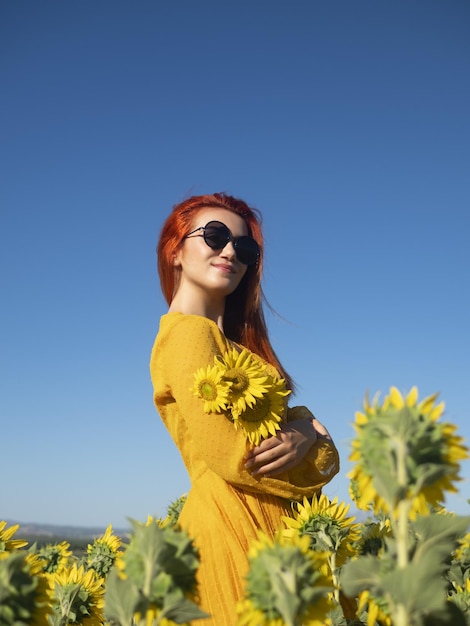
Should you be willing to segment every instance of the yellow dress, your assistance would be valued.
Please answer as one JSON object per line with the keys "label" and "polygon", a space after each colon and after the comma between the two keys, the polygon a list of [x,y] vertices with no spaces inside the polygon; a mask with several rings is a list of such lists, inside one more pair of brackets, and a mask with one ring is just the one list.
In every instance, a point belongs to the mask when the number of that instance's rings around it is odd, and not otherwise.
{"label": "yellow dress", "polygon": [[[315,443],[304,461],[293,470],[275,478],[254,477],[244,467],[243,459],[248,447],[246,436],[222,413],[204,413],[204,402],[193,394],[194,376],[197,369],[214,363],[214,356],[223,354],[233,346],[213,321],[201,316],[170,313],[161,317],[160,328],[152,352],[150,367],[156,407],[180,452],[191,481],[191,488],[179,520],[181,525],[193,539],[199,550],[198,590],[201,608],[211,615],[211,619],[199,620],[193,624],[204,626],[233,626],[236,622],[236,603],[243,596],[244,578],[248,570],[247,551],[259,528],[271,536],[282,525],[281,516],[290,514],[289,500],[299,500],[306,496],[310,497],[319,491],[340,470],[337,449],[328,441],[320,440]],[[287,408],[287,422],[307,416],[305,407]]]}

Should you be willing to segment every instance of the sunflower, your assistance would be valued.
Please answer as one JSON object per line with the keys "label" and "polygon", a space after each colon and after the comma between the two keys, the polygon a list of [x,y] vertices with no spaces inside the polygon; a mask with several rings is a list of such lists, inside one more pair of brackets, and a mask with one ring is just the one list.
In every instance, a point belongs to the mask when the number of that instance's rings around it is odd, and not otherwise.
{"label": "sunflower", "polygon": [[470,533],[468,533],[459,540],[459,544],[455,551],[455,559],[463,562],[470,568]]}
{"label": "sunflower", "polygon": [[[162,624],[184,623],[206,616],[198,607],[194,600],[197,589],[196,572],[199,565],[198,552],[187,533],[179,529],[169,526],[161,527],[159,521],[149,516],[146,524],[131,519],[133,529],[122,559],[123,568],[118,564],[118,571],[112,571],[106,582],[106,616],[110,622],[130,623],[133,615],[135,623]],[[126,617],[122,619],[123,611]]]}
{"label": "sunflower", "polygon": [[215,362],[220,373],[223,378],[231,383],[230,390],[230,401],[232,413],[234,417],[243,412],[249,407],[252,407],[268,392],[270,384],[270,378],[266,373],[266,368],[252,353],[245,349],[240,352],[234,348],[232,350],[225,353],[223,357],[216,357]]}
{"label": "sunflower", "polygon": [[47,574],[59,573],[67,567],[69,563],[70,557],[72,557],[72,552],[70,549],[70,543],[63,541],[56,544],[48,544],[40,548],[37,552],[38,557],[41,559],[43,572]]}
{"label": "sunflower", "polygon": [[388,605],[384,599],[377,599],[372,596],[368,590],[364,590],[359,594],[358,601],[358,609],[357,614],[359,615],[363,610],[367,610],[367,626],[375,626],[378,622],[382,626],[392,626],[392,620],[389,614],[389,609]]}
{"label": "sunflower", "polygon": [[5,557],[0,560],[0,624],[28,624],[32,626],[47,626],[50,611],[47,593],[47,580],[41,574],[41,567],[34,555],[25,551],[19,550],[6,553]]}
{"label": "sunflower", "polygon": [[102,612],[104,604],[104,591],[103,580],[96,577],[94,570],[85,571],[83,566],[78,567],[76,563],[60,572],[48,575],[50,586],[49,595],[51,599],[51,604],[59,624],[80,624],[84,626],[100,626],[105,621]]}
{"label": "sunflower", "polygon": [[468,450],[463,444],[463,439],[455,434],[456,427],[451,424],[438,422],[444,410],[444,403],[436,404],[437,393],[418,403],[418,390],[414,386],[405,398],[396,388],[392,387],[389,394],[380,406],[377,395],[371,405],[366,397],[363,413],[357,412],[354,426],[358,436],[352,443],[353,451],[349,459],[357,464],[349,474],[354,488],[352,492],[358,507],[366,509],[371,506],[376,514],[382,512],[396,516],[398,503],[405,498],[409,501],[411,520],[420,514],[427,515],[431,507],[437,507],[443,500],[446,491],[455,492],[454,482],[459,480],[459,462],[468,457]]}
{"label": "sunflower", "polygon": [[19,524],[13,525],[6,529],[7,523],[6,521],[0,521],[0,559],[8,556],[7,552],[8,553],[19,549],[25,547],[28,543],[27,541],[15,539],[12,539],[13,536],[19,528]]}
{"label": "sunflower", "polygon": [[230,383],[224,379],[223,374],[217,366],[208,365],[206,369],[202,367],[197,370],[194,376],[194,384],[191,390],[198,397],[204,400],[204,409],[205,413],[220,412],[227,410],[228,400],[228,395],[230,388]]}
{"label": "sunflower", "polygon": [[323,574],[324,556],[309,549],[309,541],[307,537],[295,537],[289,538],[280,536],[273,540],[260,531],[257,539],[252,543],[248,552],[249,570],[246,578],[245,597],[237,606],[238,619],[237,626],[282,626],[295,623],[311,626],[324,625],[326,615],[330,608],[329,593],[332,588],[331,579]]}
{"label": "sunflower", "polygon": [[265,393],[262,397],[257,399],[256,403],[249,407],[240,414],[237,410],[233,415],[235,428],[243,430],[249,442],[253,445],[258,445],[262,439],[264,439],[271,435],[275,435],[280,428],[280,423],[285,410],[285,398],[290,392],[285,389],[285,380],[267,376],[269,385]]}
{"label": "sunflower", "polygon": [[183,494],[183,495],[176,499],[175,501],[171,502],[167,508],[167,513],[165,518],[158,518],[158,525],[161,527],[171,526],[172,527],[176,527],[182,510],[187,498],[187,494]]}
{"label": "sunflower", "polygon": [[470,578],[466,578],[458,585],[454,585],[454,587],[449,594],[448,599],[456,605],[465,616],[467,616],[467,624],[468,622],[468,616],[470,613]]}
{"label": "sunflower", "polygon": [[354,545],[355,551],[358,555],[365,555],[370,554],[376,556],[384,549],[386,537],[390,537],[392,533],[390,521],[387,519],[382,522],[367,521],[362,525],[360,538],[356,540]]}
{"label": "sunflower", "polygon": [[176,526],[162,526],[160,521],[149,516],[146,524],[131,519],[133,529],[123,557],[126,577],[131,579],[141,589],[145,589],[149,602],[161,607],[166,593],[164,587],[156,585],[147,590],[147,585],[149,573],[155,578],[160,577],[162,581],[174,588],[179,588],[183,595],[192,594],[196,589],[196,573],[199,563],[198,552],[188,534]]}
{"label": "sunflower", "polygon": [[338,504],[338,497],[330,501],[326,495],[321,494],[310,501],[305,497],[303,503],[296,503],[296,511],[293,518],[283,517],[286,528],[281,531],[284,536],[288,537],[308,535],[310,543],[310,548],[316,551],[329,553],[334,555],[334,559],[329,559],[332,570],[340,566],[355,552],[352,544],[360,538],[360,524],[354,524],[355,517],[346,517],[350,507],[344,503]]}
{"label": "sunflower", "polygon": [[93,569],[96,573],[98,577],[105,577],[109,572],[116,560],[122,553],[120,549],[122,542],[118,537],[112,534],[112,525],[109,525],[106,530],[103,536],[96,539],[93,543],[88,545],[87,552],[87,569]]}

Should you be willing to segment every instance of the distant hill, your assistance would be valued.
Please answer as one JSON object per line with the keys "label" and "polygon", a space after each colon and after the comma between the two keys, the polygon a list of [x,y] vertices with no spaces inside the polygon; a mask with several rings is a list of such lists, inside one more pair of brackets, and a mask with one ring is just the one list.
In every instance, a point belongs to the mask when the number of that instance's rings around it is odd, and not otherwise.
{"label": "distant hill", "polygon": [[[104,534],[106,527],[93,527],[65,526],[49,524],[26,523],[13,520],[6,520],[8,525],[19,524],[20,526],[14,537],[20,539],[30,539],[34,541],[35,537],[45,538],[50,537],[51,541],[62,540],[90,540]],[[113,527],[113,533],[123,539],[128,535],[129,529],[117,529]]]}

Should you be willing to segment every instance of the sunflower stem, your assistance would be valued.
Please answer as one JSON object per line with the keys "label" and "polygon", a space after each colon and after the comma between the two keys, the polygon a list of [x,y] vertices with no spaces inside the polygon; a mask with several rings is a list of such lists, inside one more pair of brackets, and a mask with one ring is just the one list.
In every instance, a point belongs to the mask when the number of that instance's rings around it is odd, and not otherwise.
{"label": "sunflower stem", "polygon": [[[398,569],[404,569],[408,566],[409,560],[409,514],[411,502],[407,497],[408,491],[408,478],[406,460],[407,450],[406,441],[400,438],[397,443],[397,475],[399,490],[399,501],[397,506],[396,525],[397,557],[397,565]],[[394,605],[394,626],[409,626],[409,617],[405,605],[401,603]]]}
{"label": "sunflower stem", "polygon": [[395,608],[395,617],[393,621],[394,626],[408,626],[410,622],[409,621],[409,617],[405,605],[399,603]]}
{"label": "sunflower stem", "polygon": [[408,491],[408,478],[406,460],[407,450],[406,443],[403,439],[399,439],[397,447],[397,475],[399,491],[399,500],[397,508],[396,533],[397,543],[397,555],[398,567],[401,569],[407,567],[409,559],[409,547],[408,542],[409,534],[409,530],[408,526],[409,522],[408,518],[410,506],[410,502],[407,497]]}
{"label": "sunflower stem", "polygon": [[340,606],[340,597],[339,590],[340,586],[338,577],[337,573],[336,560],[336,553],[332,551],[332,553],[329,557],[329,563],[332,576],[332,580],[334,588],[334,592],[333,592],[336,603]]}

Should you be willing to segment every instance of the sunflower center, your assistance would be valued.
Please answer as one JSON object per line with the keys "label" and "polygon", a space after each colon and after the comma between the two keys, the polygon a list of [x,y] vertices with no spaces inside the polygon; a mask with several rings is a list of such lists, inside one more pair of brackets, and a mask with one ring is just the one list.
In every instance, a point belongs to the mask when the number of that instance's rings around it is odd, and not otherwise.
{"label": "sunflower center", "polygon": [[377,556],[384,545],[384,541],[379,537],[368,537],[363,543],[360,550],[360,554],[363,555],[371,554],[372,555]]}
{"label": "sunflower center", "polygon": [[203,380],[199,386],[199,390],[201,397],[205,400],[211,401],[217,399],[217,387],[211,382],[207,380]]}
{"label": "sunflower center", "polygon": [[237,393],[242,393],[248,388],[250,384],[250,380],[246,373],[242,369],[236,368],[231,368],[226,371],[225,377],[232,382],[231,391]]}
{"label": "sunflower center", "polygon": [[248,422],[259,423],[263,421],[269,417],[271,412],[271,400],[268,394],[262,398],[258,399],[255,405],[245,412],[240,416],[243,421]]}

